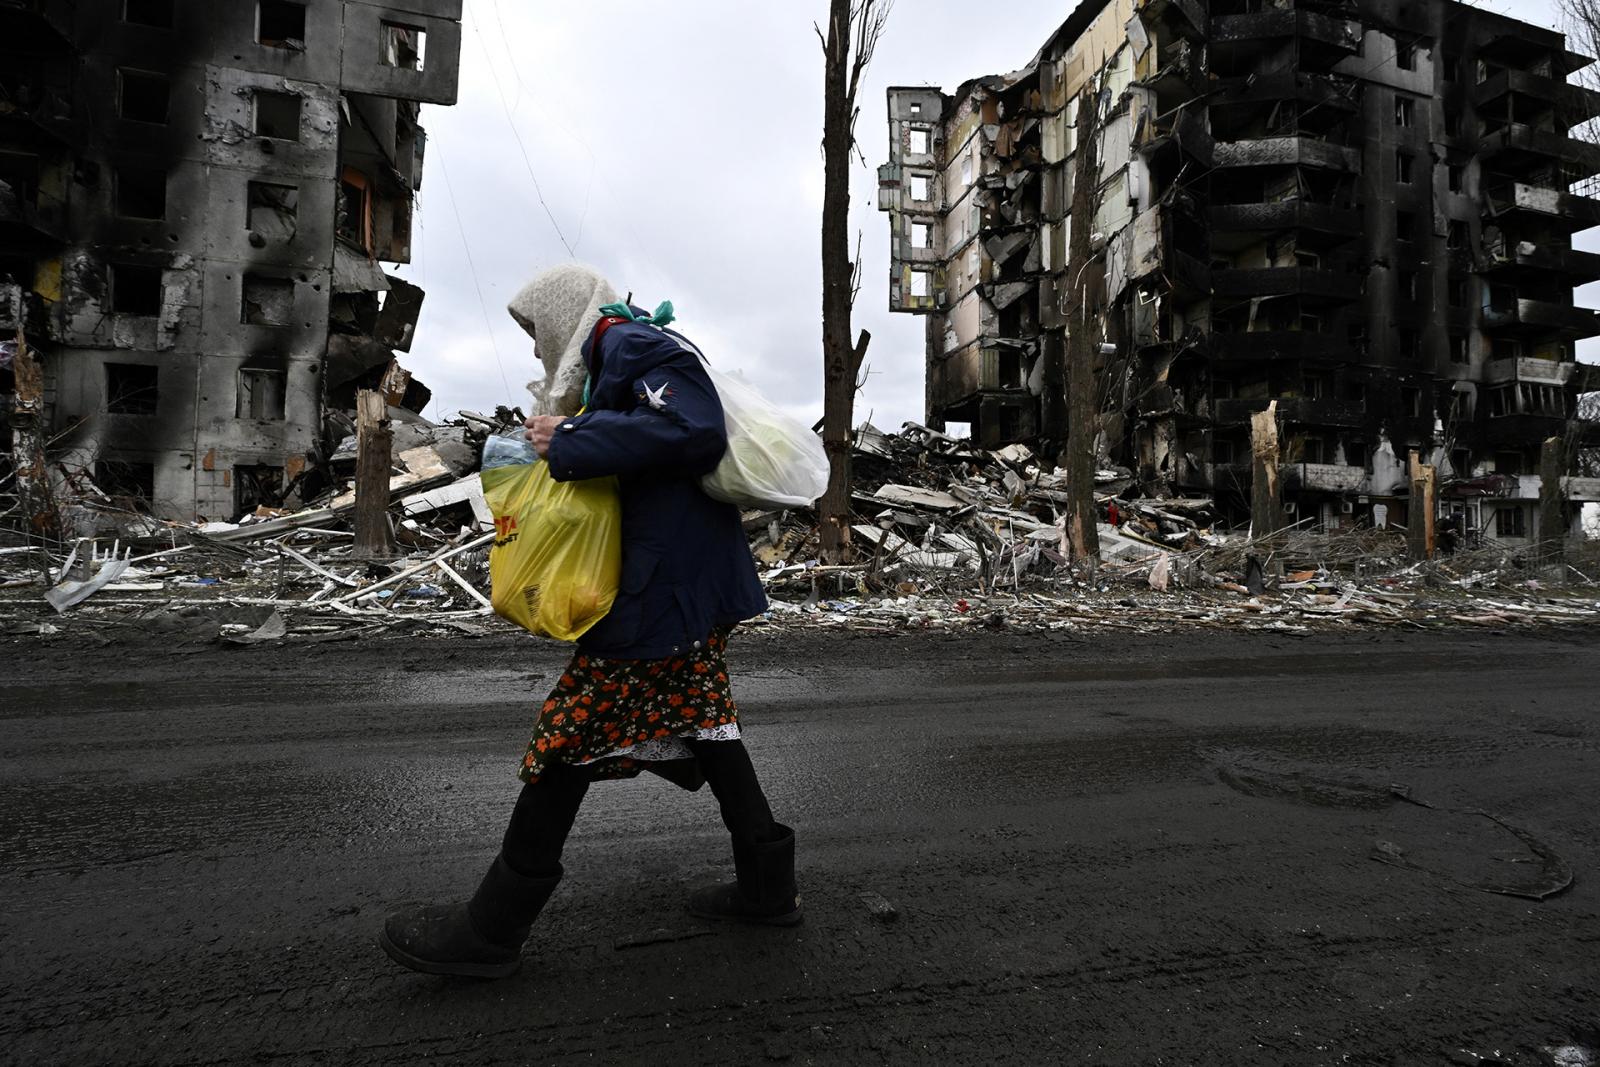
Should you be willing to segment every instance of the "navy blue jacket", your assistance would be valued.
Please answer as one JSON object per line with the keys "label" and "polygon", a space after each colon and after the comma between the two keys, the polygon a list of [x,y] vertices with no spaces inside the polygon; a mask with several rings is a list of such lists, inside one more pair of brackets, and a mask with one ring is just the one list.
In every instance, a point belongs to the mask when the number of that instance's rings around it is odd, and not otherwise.
{"label": "navy blue jacket", "polygon": [[555,432],[547,454],[551,475],[558,481],[619,476],[622,524],[622,569],[619,595],[607,616],[578,641],[583,651],[606,658],[659,659],[691,651],[717,627],[730,626],[766,611],[767,605],[736,506],[713,500],[701,491],[697,480],[714,469],[727,448],[725,420],[718,394],[696,355],[665,332],[644,323],[614,324],[602,335],[599,354],[592,351],[593,335],[583,348],[591,379],[589,411],[565,420]]}

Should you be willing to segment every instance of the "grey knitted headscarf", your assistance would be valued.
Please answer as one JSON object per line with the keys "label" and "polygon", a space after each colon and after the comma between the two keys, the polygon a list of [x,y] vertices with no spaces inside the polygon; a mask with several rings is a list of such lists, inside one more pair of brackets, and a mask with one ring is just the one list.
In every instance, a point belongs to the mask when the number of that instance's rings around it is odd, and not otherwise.
{"label": "grey knitted headscarf", "polygon": [[535,340],[536,350],[545,372],[544,379],[529,384],[536,414],[569,415],[580,409],[586,370],[581,349],[599,320],[601,306],[619,301],[619,295],[600,272],[584,264],[568,263],[545,270],[523,287],[509,303],[508,312]]}

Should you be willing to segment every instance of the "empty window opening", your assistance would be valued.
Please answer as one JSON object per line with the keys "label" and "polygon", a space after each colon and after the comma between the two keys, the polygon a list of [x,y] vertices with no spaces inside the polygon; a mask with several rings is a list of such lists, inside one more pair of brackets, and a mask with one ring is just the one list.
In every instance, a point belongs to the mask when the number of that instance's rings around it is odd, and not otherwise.
{"label": "empty window opening", "polygon": [[1400,391],[1400,404],[1402,416],[1415,417],[1422,415],[1422,392],[1419,386],[1403,386]]}
{"label": "empty window opening", "polygon": [[238,372],[237,417],[265,421],[282,421],[285,417],[285,394],[286,374],[280,370],[245,368]]}
{"label": "empty window opening", "polygon": [[1468,350],[1468,340],[1466,336],[1461,334],[1451,334],[1449,340],[1450,359],[1452,363],[1465,364],[1469,362]]}
{"label": "empty window opening", "polygon": [[911,296],[915,298],[926,298],[932,296],[932,274],[928,271],[911,271]]}
{"label": "empty window opening", "polygon": [[110,282],[112,309],[114,313],[136,315],[159,315],[162,305],[162,270],[158,267],[115,264],[110,268]]}
{"label": "empty window opening", "polygon": [[1526,522],[1524,509],[1520,506],[1514,506],[1497,509],[1495,516],[1496,536],[1502,538],[1521,538],[1526,536]]}
{"label": "empty window opening", "polygon": [[424,68],[425,54],[425,31],[418,27],[385,21],[381,25],[381,61],[382,65],[421,72]]}
{"label": "empty window opening", "polygon": [[370,253],[373,245],[370,185],[368,178],[360,171],[346,167],[341,177],[337,205],[336,232],[339,237]]}
{"label": "empty window opening", "polygon": [[1360,441],[1347,441],[1344,447],[1346,464],[1355,467],[1366,467],[1368,460],[1368,450],[1366,444]]}
{"label": "empty window opening", "polygon": [[294,284],[291,279],[261,275],[247,274],[243,278],[242,293],[241,324],[273,326],[288,326],[293,322]]}
{"label": "empty window opening", "polygon": [[96,487],[113,499],[113,504],[130,510],[147,511],[154,497],[154,466],[150,463],[106,459],[96,460],[94,468],[94,479]]}
{"label": "empty window opening", "polygon": [[1448,192],[1462,193],[1464,186],[1464,172],[1465,168],[1461,165],[1447,165],[1446,170]]}
{"label": "empty window opening", "polygon": [[288,241],[295,237],[297,230],[298,186],[252,181],[248,183],[247,229],[268,241]]}
{"label": "empty window opening", "polygon": [[124,119],[155,124],[165,124],[168,119],[170,96],[170,85],[167,78],[159,74],[120,68],[118,72],[118,115]]}
{"label": "empty window opening", "polygon": [[1404,269],[1398,273],[1398,294],[1401,299],[1413,302],[1417,297],[1417,271]]}
{"label": "empty window opening", "polygon": [[281,505],[284,493],[284,471],[281,466],[261,465],[240,465],[233,468],[236,516],[252,513],[259,507],[277,507]]}
{"label": "empty window opening", "polygon": [[1345,389],[1346,400],[1359,403],[1365,403],[1367,396],[1367,385],[1363,382],[1347,382]]}
{"label": "empty window opening", "polygon": [[920,116],[922,111],[922,104],[919,102],[911,102],[909,106],[911,116]]}
{"label": "empty window opening", "polygon": [[1395,214],[1396,226],[1396,239],[1402,241],[1413,241],[1416,230],[1416,214],[1410,211],[1397,210]]}
{"label": "empty window opening", "polygon": [[254,131],[256,135],[281,140],[298,141],[300,136],[301,97],[297,94],[258,89],[254,93]]}
{"label": "empty window opening", "polygon": [[1446,111],[1444,122],[1445,132],[1447,137],[1452,138],[1458,137],[1460,133],[1460,120],[1458,115],[1453,112]]}
{"label": "empty window opening", "polygon": [[1469,238],[1469,231],[1468,224],[1462,220],[1451,220],[1447,228],[1447,248],[1454,250],[1462,250],[1468,248]]}
{"label": "empty window opening", "polygon": [[929,249],[933,247],[932,235],[934,230],[930,224],[917,222],[912,222],[911,227],[911,243],[913,248],[920,249]]}
{"label": "empty window opening", "polygon": [[166,173],[161,170],[149,170],[133,168],[118,168],[114,174],[114,197],[116,214],[123,217],[153,220],[159,220],[165,218],[166,196]]}
{"label": "empty window opening", "polygon": [[1415,358],[1419,350],[1418,334],[1416,330],[1410,329],[1400,329],[1398,333],[1399,354],[1405,358]]}
{"label": "empty window opening", "polygon": [[124,0],[122,7],[122,21],[158,28],[171,28],[173,24],[174,0]]}
{"label": "empty window opening", "polygon": [[1467,286],[1464,279],[1451,279],[1448,284],[1448,300],[1451,307],[1463,308],[1467,306]]}
{"label": "empty window opening", "polygon": [[304,51],[305,44],[305,5],[287,0],[261,0],[258,6],[257,41],[265,46]]}
{"label": "empty window opening", "polygon": [[1397,183],[1410,184],[1414,179],[1414,158],[1412,154],[1407,152],[1397,152],[1395,159],[1396,163],[1395,174]]}
{"label": "empty window opening", "polygon": [[1400,70],[1412,71],[1416,70],[1416,62],[1417,50],[1414,42],[1397,43],[1396,54],[1396,63]]}
{"label": "empty window opening", "polygon": [[1446,55],[1442,61],[1443,77],[1446,82],[1457,82],[1460,78],[1460,62],[1458,57],[1451,55]]}
{"label": "empty window opening", "polygon": [[931,198],[931,182],[929,176],[913,174],[909,176],[910,194],[912,200],[918,202],[928,202]]}
{"label": "empty window opening", "polygon": [[105,412],[113,414],[147,415],[156,413],[158,405],[158,368],[153,365],[106,363],[104,367],[105,381]]}
{"label": "empty window opening", "polygon": [[1397,127],[1410,127],[1414,125],[1415,119],[1415,100],[1397,95],[1394,102],[1394,122]]}
{"label": "empty window opening", "polygon": [[908,149],[911,154],[924,155],[928,154],[930,150],[930,137],[929,130],[925,128],[913,128],[909,130]]}

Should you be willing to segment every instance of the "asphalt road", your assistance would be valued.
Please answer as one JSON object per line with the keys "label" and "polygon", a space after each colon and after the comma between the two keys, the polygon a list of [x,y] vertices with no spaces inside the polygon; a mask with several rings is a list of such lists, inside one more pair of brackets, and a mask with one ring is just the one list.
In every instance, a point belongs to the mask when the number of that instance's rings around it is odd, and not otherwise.
{"label": "asphalt road", "polygon": [[468,894],[491,857],[510,805],[532,703],[560,670],[561,650],[529,640],[410,640],[231,650],[152,639],[97,649],[73,641],[0,643],[0,1062],[14,1063],[547,1063],[1582,1064],[1600,1048],[1600,635],[1396,635],[1388,631],[1330,639],[1202,634],[1158,637],[748,638],[732,654],[748,738],[780,818],[797,828],[807,923],[792,931],[710,928],[681,910],[685,890],[727,868],[726,844],[711,800],[648,777],[594,788],[567,853],[568,877],[537,929],[522,973],[498,984],[417,976],[394,967],[373,940],[391,906]]}

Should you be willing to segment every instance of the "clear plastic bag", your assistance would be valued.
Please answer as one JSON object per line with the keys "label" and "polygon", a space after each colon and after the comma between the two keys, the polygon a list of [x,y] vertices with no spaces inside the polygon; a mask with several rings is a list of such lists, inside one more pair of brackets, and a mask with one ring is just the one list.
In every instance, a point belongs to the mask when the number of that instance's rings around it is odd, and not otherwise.
{"label": "clear plastic bag", "polygon": [[712,498],[748,508],[808,507],[826,491],[830,465],[821,440],[811,428],[777,408],[742,380],[703,364],[718,393],[724,411],[728,441],[727,451],[716,469],[701,480],[702,489]]}
{"label": "clear plastic bag", "polygon": [[545,461],[496,466],[480,473],[485,500],[495,517],[496,537],[490,551],[491,603],[496,613],[534,633],[572,642],[599,622],[610,610],[619,590],[621,563],[621,509],[615,477],[559,482],[552,477]]}

